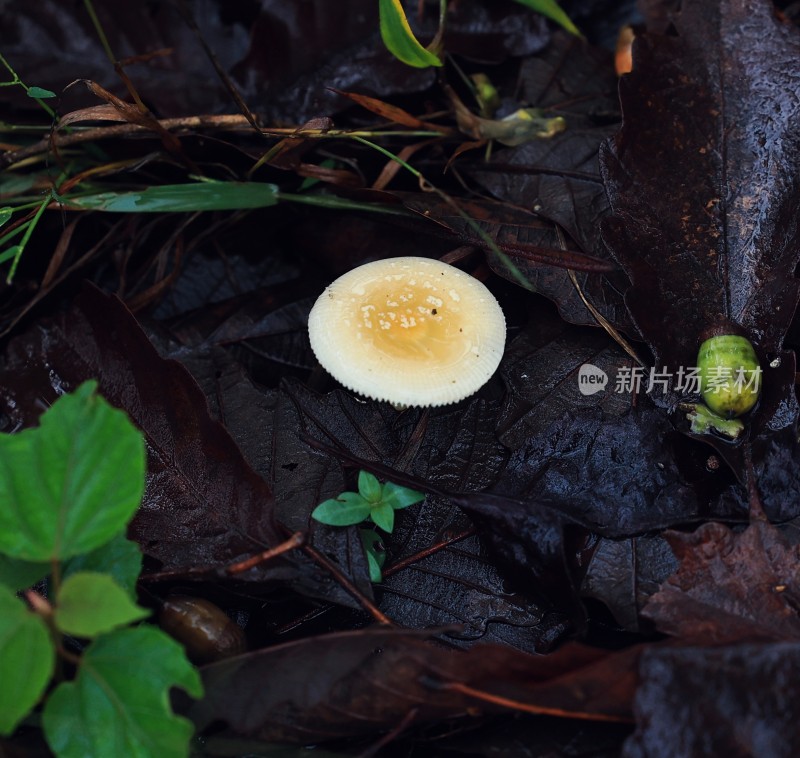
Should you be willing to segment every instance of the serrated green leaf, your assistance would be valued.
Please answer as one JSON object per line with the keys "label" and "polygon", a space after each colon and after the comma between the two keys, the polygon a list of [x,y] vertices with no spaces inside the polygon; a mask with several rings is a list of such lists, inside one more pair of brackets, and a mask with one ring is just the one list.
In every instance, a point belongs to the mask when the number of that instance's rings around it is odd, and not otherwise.
{"label": "serrated green leaf", "polygon": [[122,756],[126,758],[183,758],[188,755],[193,728],[189,721],[172,713],[169,702],[169,688],[179,686],[195,698],[202,696],[202,685],[198,672],[188,662],[181,646],[160,630],[146,626],[114,631],[95,640],[84,650],[76,681],[60,684],[49,697],[43,712],[43,727],[49,745],[59,758]]}
{"label": "serrated green leaf", "polygon": [[404,508],[422,501],[425,499],[425,494],[396,484],[388,481],[383,487],[383,493],[382,502],[389,505],[395,510]]}
{"label": "serrated green leaf", "polygon": [[358,483],[359,494],[367,501],[371,503],[376,503],[381,500],[382,486],[376,477],[367,471],[361,470],[359,474]]}
{"label": "serrated green leaf", "polygon": [[185,184],[152,186],[136,192],[108,192],[72,198],[67,196],[61,199],[71,207],[109,212],[133,213],[150,212],[154,213],[229,210],[269,207],[278,203],[278,186],[273,184],[250,182],[199,182]]}
{"label": "serrated green leaf", "polygon": [[0,555],[0,584],[14,591],[18,591],[30,587],[50,573],[51,567],[50,563],[31,562]]}
{"label": "serrated green leaf", "polygon": [[395,57],[412,67],[425,68],[432,66],[441,67],[443,62],[436,55],[422,46],[414,35],[410,27],[400,0],[379,0],[380,24],[380,32],[385,46]]}
{"label": "serrated green leaf", "polygon": [[138,544],[126,538],[124,534],[119,534],[110,541],[91,552],[73,557],[62,565],[62,577],[66,578],[79,571],[92,571],[109,574],[132,598],[136,598],[136,586],[142,565],[142,554]]}
{"label": "serrated green leaf", "polygon": [[515,1],[549,18],[571,33],[577,36],[582,36],[580,32],[567,15],[555,0],[517,0]]}
{"label": "serrated green leaf", "polygon": [[36,704],[42,696],[53,673],[55,662],[55,649],[45,622],[37,615],[29,611],[21,601],[7,588],[0,586],[0,735],[9,735]]}
{"label": "serrated green leaf", "polygon": [[54,619],[57,628],[63,632],[77,636],[91,638],[142,619],[150,615],[149,611],[136,605],[123,588],[119,586],[110,575],[93,572],[78,572],[66,579],[62,584],[57,595]]}
{"label": "serrated green leaf", "polygon": [[95,549],[123,531],[137,509],[143,494],[145,467],[145,450],[142,436],[123,412],[113,408],[95,393],[96,383],[87,381],[73,393],[62,397],[41,417],[40,426],[11,435],[0,435],[0,551],[12,557],[33,561],[61,560]]}
{"label": "serrated green leaf", "polygon": [[332,526],[346,526],[359,523],[369,516],[371,506],[359,493],[345,492],[339,495],[337,499],[326,500],[315,508],[311,515],[316,520]]}
{"label": "serrated green leaf", "polygon": [[13,213],[13,209],[9,207],[2,207],[0,210],[0,227],[6,224],[11,218]]}
{"label": "serrated green leaf", "polygon": [[394,524],[394,509],[387,503],[382,502],[373,507],[370,512],[370,516],[373,522],[380,528],[388,533],[392,532]]}
{"label": "serrated green leaf", "polygon": [[57,94],[52,91],[37,86],[33,86],[28,88],[27,95],[32,98],[39,99],[44,99],[55,98]]}

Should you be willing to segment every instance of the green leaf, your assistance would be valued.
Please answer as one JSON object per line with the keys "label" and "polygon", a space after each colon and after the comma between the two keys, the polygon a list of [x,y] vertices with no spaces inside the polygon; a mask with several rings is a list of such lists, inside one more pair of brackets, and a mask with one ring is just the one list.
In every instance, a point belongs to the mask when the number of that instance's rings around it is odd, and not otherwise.
{"label": "green leaf", "polygon": [[138,544],[127,539],[124,534],[119,534],[110,541],[91,552],[73,557],[64,563],[62,567],[62,577],[66,578],[79,571],[92,571],[109,574],[132,598],[136,598],[136,586],[142,565],[142,554]]}
{"label": "green leaf", "polygon": [[377,560],[376,555],[369,551],[365,551],[368,565],[369,574],[369,578],[372,583],[381,583],[383,578],[381,567]]}
{"label": "green leaf", "polygon": [[11,218],[13,213],[13,209],[9,207],[2,207],[0,210],[0,227],[6,224]]}
{"label": "green leaf", "polygon": [[370,577],[371,582],[377,583],[382,581],[382,568],[384,564],[386,556],[384,545],[379,535],[370,529],[359,529],[359,535],[364,549],[368,564]]}
{"label": "green leaf", "polygon": [[33,561],[60,560],[95,549],[123,531],[141,501],[144,486],[145,454],[143,437],[122,411],[113,408],[95,393],[96,383],[86,382],[70,395],[62,396],[41,418],[39,427],[0,437],[0,551],[12,557]]}
{"label": "green leaf", "polygon": [[379,0],[380,22],[380,28],[381,36],[386,47],[393,55],[407,65],[420,68],[426,68],[432,66],[442,67],[442,62],[436,55],[425,48],[419,43],[411,30],[400,0]]}
{"label": "green leaf", "polygon": [[277,186],[273,184],[250,182],[200,182],[184,184],[152,186],[136,192],[108,192],[72,198],[68,197],[61,198],[68,206],[89,210],[129,213],[151,212],[156,213],[231,210],[268,207],[278,203]]}
{"label": "green leaf", "polygon": [[59,758],[84,758],[88,756],[124,756],[128,758],[182,758],[188,755],[193,728],[188,720],[174,715],[170,707],[169,690],[173,686],[182,688],[195,698],[202,696],[202,685],[198,672],[188,662],[181,646],[158,629],[144,625],[138,627],[114,631],[95,640],[83,652],[76,681],[60,684],[49,697],[43,712],[43,727],[49,745]]}
{"label": "green leaf", "polygon": [[370,514],[370,504],[357,493],[345,492],[339,495],[337,499],[326,500],[315,508],[311,515],[316,520],[329,525],[338,526],[345,526],[359,523],[367,518]]}
{"label": "green leaf", "polygon": [[33,86],[28,88],[27,95],[32,98],[39,99],[44,99],[55,98],[57,94],[52,91],[37,86]]}
{"label": "green leaf", "polygon": [[[30,171],[23,174],[18,174],[8,173],[0,174],[0,195],[5,195],[7,200],[11,196],[23,194],[35,186],[45,175],[42,173]],[[13,211],[13,208],[8,208],[9,211]]]}
{"label": "green leaf", "polygon": [[55,624],[63,632],[77,636],[90,638],[142,619],[150,615],[149,611],[136,605],[123,588],[116,583],[113,578],[105,574],[93,572],[78,572],[66,579],[61,586],[56,599],[56,609],[54,615]]}
{"label": "green leaf", "polygon": [[395,510],[405,508],[411,505],[421,502],[425,499],[425,494],[396,484],[391,482],[387,482],[383,487],[383,493],[382,502],[389,505]]}
{"label": "green leaf", "polygon": [[373,507],[370,512],[370,516],[373,522],[380,528],[389,533],[393,532],[394,520],[394,510],[391,505],[381,501],[381,503]]}
{"label": "green leaf", "polygon": [[371,503],[377,503],[381,500],[382,492],[382,488],[380,483],[376,477],[367,471],[362,470],[359,474],[358,483],[358,489],[361,496],[367,501]]}
{"label": "green leaf", "polygon": [[46,624],[39,616],[31,612],[6,587],[0,587],[0,684],[0,735],[9,735],[36,704],[42,696],[54,670],[55,660],[55,650]]}
{"label": "green leaf", "polygon": [[31,562],[0,555],[0,584],[14,591],[25,589],[31,586],[49,574],[51,570],[51,564],[40,562]]}
{"label": "green leaf", "polygon": [[549,18],[571,33],[577,36],[582,36],[580,32],[567,15],[555,0],[517,0],[515,1]]}

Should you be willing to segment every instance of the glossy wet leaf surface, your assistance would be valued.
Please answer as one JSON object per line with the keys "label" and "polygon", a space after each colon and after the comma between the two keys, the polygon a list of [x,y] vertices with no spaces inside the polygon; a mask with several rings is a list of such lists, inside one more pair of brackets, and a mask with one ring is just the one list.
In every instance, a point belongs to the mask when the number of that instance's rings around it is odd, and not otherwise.
{"label": "glossy wet leaf surface", "polygon": [[[794,220],[800,111],[790,93],[799,74],[794,64],[800,44],[796,29],[776,18],[767,3],[732,2],[709,8],[700,3],[689,3],[680,16],[677,38],[647,37],[636,47],[635,72],[621,82],[622,130],[601,150],[601,165],[613,214],[602,223],[604,240],[633,283],[624,298],[638,329],[652,350],[657,365],[676,371],[678,366],[695,365],[697,351],[708,330],[744,334],[753,343],[764,372],[764,394],[747,430],[757,466],[770,458],[769,439],[797,422],[797,405],[793,387],[794,355],[781,351],[800,293],[794,273],[798,258]],[[741,477],[744,468],[743,451],[716,446]],[[786,483],[794,495],[799,484]],[[660,181],[651,181],[657,169]],[[681,276],[669,275],[678,267]]]}
{"label": "glossy wet leaf surface", "polygon": [[[240,733],[276,741],[308,742],[385,727],[413,709],[421,722],[456,716],[471,704],[490,711],[495,709],[486,699],[500,694],[529,708],[531,712],[585,713],[624,723],[630,719],[629,701],[635,678],[633,671],[639,652],[604,653],[579,646],[568,647],[549,657],[530,656],[506,648],[488,645],[469,652],[449,651],[425,642],[421,635],[400,631],[376,630],[368,632],[332,635],[308,642],[295,643],[204,668],[204,686],[212,695],[192,708],[192,717],[201,725],[220,718]],[[264,692],[261,686],[266,672],[281,679],[284,687]],[[618,676],[612,688],[603,680],[611,668]],[[462,690],[468,686],[475,694]]]}

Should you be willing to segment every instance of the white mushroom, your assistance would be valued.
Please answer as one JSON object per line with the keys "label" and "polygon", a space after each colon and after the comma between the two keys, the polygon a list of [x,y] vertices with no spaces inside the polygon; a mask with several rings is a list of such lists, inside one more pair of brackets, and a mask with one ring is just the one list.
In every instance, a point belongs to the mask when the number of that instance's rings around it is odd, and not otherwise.
{"label": "white mushroom", "polygon": [[495,372],[502,356],[505,342],[505,320],[497,300],[482,283],[457,268],[433,259],[417,257],[399,257],[368,263],[345,274],[331,284],[317,300],[309,316],[309,335],[312,348],[320,364],[344,386],[364,396],[402,406],[438,406],[456,402],[476,392]]}

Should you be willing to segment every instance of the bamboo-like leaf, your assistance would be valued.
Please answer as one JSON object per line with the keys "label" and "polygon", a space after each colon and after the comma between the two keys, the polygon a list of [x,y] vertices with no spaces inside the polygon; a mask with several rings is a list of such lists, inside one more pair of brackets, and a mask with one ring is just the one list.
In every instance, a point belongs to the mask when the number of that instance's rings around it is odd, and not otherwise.
{"label": "bamboo-like leaf", "polygon": [[554,21],[571,33],[581,37],[581,33],[573,23],[568,16],[555,0],[515,0],[520,4],[524,5]]}
{"label": "bamboo-like leaf", "polygon": [[124,192],[107,192],[72,198],[61,198],[69,207],[87,210],[130,213],[151,212],[155,213],[230,210],[267,207],[276,204],[278,199],[278,187],[273,184],[253,182],[199,182],[186,184],[151,186],[140,191]]}
{"label": "bamboo-like leaf", "polygon": [[410,27],[400,0],[380,0],[380,30],[383,41],[388,50],[396,57],[407,65],[419,68],[426,68],[430,66],[442,66],[442,62],[439,57],[421,45],[414,35]]}

